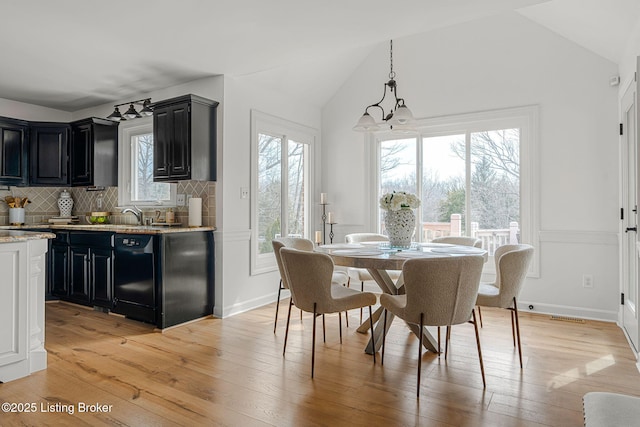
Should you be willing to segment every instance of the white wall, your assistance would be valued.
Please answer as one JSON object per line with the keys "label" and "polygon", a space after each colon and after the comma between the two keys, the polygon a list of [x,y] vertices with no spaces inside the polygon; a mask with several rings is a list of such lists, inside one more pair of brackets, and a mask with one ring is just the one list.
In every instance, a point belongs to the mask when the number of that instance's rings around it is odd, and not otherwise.
{"label": "white wall", "polygon": [[[617,89],[609,86],[609,77],[617,73],[617,66],[517,14],[509,13],[415,36],[394,40],[394,65],[400,94],[418,118],[431,117],[528,105],[540,105],[540,248],[541,273],[539,278],[528,279],[520,298],[522,305],[534,304],[536,311],[616,320],[618,308],[618,184]],[[368,186],[363,136],[350,130],[366,106],[378,100],[389,71],[387,43],[380,45],[346,82],[338,93],[323,109],[323,170],[322,189],[330,194],[340,223],[338,237],[350,232],[374,230],[375,225],[370,223],[366,200],[378,198]],[[593,274],[594,289],[583,289],[582,274]]]}
{"label": "white wall", "polygon": [[42,121],[65,122],[71,121],[72,113],[31,104],[24,103],[7,99],[0,98],[0,116],[8,117],[30,121]]}
{"label": "white wall", "polygon": [[[265,88],[268,83],[257,84],[253,78],[247,79],[226,76],[225,81],[225,131],[222,157],[225,165],[224,172],[224,187],[218,197],[218,203],[222,204],[223,214],[222,233],[220,242],[224,250],[222,255],[224,293],[221,306],[216,302],[216,309],[221,310],[218,314],[224,317],[276,301],[279,278],[278,271],[251,276],[250,271],[250,199],[240,199],[240,187],[250,188],[251,176],[250,110],[254,109],[310,127],[320,130],[321,124],[321,110],[300,99],[296,99]],[[320,178],[312,178],[312,194],[318,194]],[[316,148],[316,164],[320,162],[320,148],[319,144]],[[320,168],[315,167],[317,177]],[[315,223],[314,214],[310,222]]]}

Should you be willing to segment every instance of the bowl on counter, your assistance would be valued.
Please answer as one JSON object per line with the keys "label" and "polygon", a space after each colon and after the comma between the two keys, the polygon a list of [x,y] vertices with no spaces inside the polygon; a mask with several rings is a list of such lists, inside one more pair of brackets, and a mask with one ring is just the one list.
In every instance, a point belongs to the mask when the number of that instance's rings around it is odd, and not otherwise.
{"label": "bowl on counter", "polygon": [[86,215],[86,219],[88,223],[93,224],[109,224],[111,215],[110,212],[91,212]]}

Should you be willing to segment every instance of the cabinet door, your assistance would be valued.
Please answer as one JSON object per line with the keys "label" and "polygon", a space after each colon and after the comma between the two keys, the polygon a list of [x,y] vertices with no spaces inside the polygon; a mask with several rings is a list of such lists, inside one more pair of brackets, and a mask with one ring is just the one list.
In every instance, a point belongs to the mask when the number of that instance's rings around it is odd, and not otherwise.
{"label": "cabinet door", "polygon": [[19,186],[27,185],[28,181],[27,162],[27,126],[0,122],[0,184]]}
{"label": "cabinet door", "polygon": [[158,108],[154,111],[154,181],[181,180],[190,178],[191,152],[190,129],[190,102],[186,102]]}
{"label": "cabinet door", "polygon": [[32,126],[30,145],[31,149],[30,164],[30,183],[33,185],[68,185],[68,170],[69,156],[68,151],[69,127],[66,125],[62,126],[51,125],[47,126]]}
{"label": "cabinet door", "polygon": [[92,305],[110,308],[112,304],[113,276],[113,253],[111,249],[107,248],[95,248],[90,251],[91,266],[92,300],[91,298]]}
{"label": "cabinet door", "polygon": [[89,305],[90,301],[89,284],[90,284],[89,265],[90,259],[89,252],[89,248],[85,247],[72,247],[70,249],[70,280],[69,299],[82,304]]}
{"label": "cabinet door", "polygon": [[65,297],[69,294],[68,280],[69,282],[69,247],[66,245],[60,245],[54,244],[51,246],[50,283],[50,292],[52,296]]}
{"label": "cabinet door", "polygon": [[154,110],[153,123],[154,145],[154,180],[169,179],[169,147],[171,136],[171,107],[166,107]]}
{"label": "cabinet door", "polygon": [[72,126],[71,143],[71,160],[70,164],[71,174],[70,180],[72,186],[77,186],[84,185],[88,186],[93,185],[93,131],[91,123],[90,124],[76,125]]}
{"label": "cabinet door", "polygon": [[174,106],[172,110],[172,122],[171,139],[169,159],[169,177],[179,179],[186,179],[190,177],[191,144],[189,131],[190,123],[189,104],[185,103]]}

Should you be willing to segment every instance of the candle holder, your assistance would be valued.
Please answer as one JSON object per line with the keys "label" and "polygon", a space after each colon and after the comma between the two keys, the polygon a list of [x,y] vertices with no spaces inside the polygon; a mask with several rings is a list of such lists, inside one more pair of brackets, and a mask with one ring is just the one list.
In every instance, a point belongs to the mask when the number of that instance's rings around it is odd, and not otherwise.
{"label": "candle holder", "polygon": [[326,206],[329,204],[325,202],[321,202],[320,204],[322,207],[322,217],[321,215],[322,222],[322,243],[324,246],[326,239],[326,222],[327,218],[326,211]]}
{"label": "candle holder", "polygon": [[333,225],[338,223],[334,222],[331,222],[329,223],[328,223],[330,227],[330,231],[329,235],[330,239],[330,243],[333,243],[334,234],[333,229]]}

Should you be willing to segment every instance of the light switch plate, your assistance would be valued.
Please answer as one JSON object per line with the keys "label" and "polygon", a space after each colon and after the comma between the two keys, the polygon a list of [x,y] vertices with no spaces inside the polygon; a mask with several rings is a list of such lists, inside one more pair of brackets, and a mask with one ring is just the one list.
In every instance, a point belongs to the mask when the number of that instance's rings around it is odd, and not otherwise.
{"label": "light switch plate", "polygon": [[241,187],[241,190],[240,195],[241,199],[247,199],[249,196],[249,189],[246,187]]}
{"label": "light switch plate", "polygon": [[176,202],[177,206],[185,206],[185,194],[181,193],[182,194],[177,194],[176,198]]}

